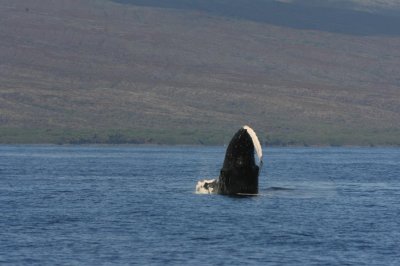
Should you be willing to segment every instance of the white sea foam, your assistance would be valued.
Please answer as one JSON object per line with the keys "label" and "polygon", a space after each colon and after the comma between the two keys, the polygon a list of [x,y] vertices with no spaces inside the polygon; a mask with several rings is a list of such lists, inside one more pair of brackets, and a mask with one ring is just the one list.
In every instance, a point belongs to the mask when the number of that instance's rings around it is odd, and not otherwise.
{"label": "white sea foam", "polygon": [[217,179],[215,179],[205,180],[207,179],[198,181],[197,185],[196,186],[196,193],[199,194],[212,194],[217,193],[218,188],[218,184]]}

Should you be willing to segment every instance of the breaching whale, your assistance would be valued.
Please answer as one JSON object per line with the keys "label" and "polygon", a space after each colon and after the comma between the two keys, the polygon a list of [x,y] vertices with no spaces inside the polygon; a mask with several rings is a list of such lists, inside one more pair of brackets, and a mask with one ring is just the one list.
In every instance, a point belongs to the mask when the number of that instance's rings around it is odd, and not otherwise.
{"label": "breaching whale", "polygon": [[[258,194],[258,179],[261,167],[262,167],[262,149],[256,134],[253,129],[248,126],[244,126],[237,131],[230,142],[227,148],[225,158],[218,179],[199,181],[196,186],[196,192],[198,193],[205,194],[216,193],[228,195],[247,194]],[[257,165],[254,156],[256,152],[258,159],[258,165]]]}

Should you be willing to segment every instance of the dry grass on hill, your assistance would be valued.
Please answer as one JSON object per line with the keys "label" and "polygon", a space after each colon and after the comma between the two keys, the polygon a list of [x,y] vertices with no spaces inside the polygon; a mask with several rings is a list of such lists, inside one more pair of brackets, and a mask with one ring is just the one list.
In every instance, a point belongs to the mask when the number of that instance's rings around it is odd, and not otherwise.
{"label": "dry grass on hill", "polygon": [[84,0],[32,1],[4,0],[0,7],[0,142],[62,142],[81,137],[88,140],[95,135],[104,143],[114,132],[124,135],[121,140],[179,143],[179,139],[170,139],[178,131],[184,143],[220,143],[225,141],[224,134],[230,134],[243,124],[251,124],[264,139],[276,144],[400,144],[400,37],[363,37],[285,28],[259,23],[212,16],[198,12],[121,5],[106,1]]}

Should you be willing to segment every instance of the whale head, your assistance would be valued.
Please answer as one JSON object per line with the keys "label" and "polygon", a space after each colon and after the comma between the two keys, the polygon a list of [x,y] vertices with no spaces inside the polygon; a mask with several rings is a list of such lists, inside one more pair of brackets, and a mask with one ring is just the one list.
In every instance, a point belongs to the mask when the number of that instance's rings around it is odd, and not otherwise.
{"label": "whale head", "polygon": [[[260,143],[254,131],[249,126],[244,126],[234,135],[227,148],[225,157],[222,169],[221,169],[218,183],[219,185],[218,192],[221,194],[233,195],[238,194],[258,194],[258,178],[261,166],[262,166],[262,151]],[[259,161],[257,166],[254,154],[257,153]]]}

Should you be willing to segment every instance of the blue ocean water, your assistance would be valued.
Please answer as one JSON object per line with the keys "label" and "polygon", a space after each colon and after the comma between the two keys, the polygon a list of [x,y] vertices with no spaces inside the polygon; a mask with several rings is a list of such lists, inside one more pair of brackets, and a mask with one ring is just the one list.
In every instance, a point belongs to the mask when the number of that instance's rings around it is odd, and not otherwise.
{"label": "blue ocean water", "polygon": [[0,264],[23,265],[100,265],[108,264],[153,265],[239,265],[400,265],[400,149],[392,148],[264,148],[265,161],[260,178],[260,195],[253,197],[232,197],[217,195],[198,195],[194,193],[198,179],[216,177],[223,162],[225,147],[217,147],[55,146],[0,146]]}

